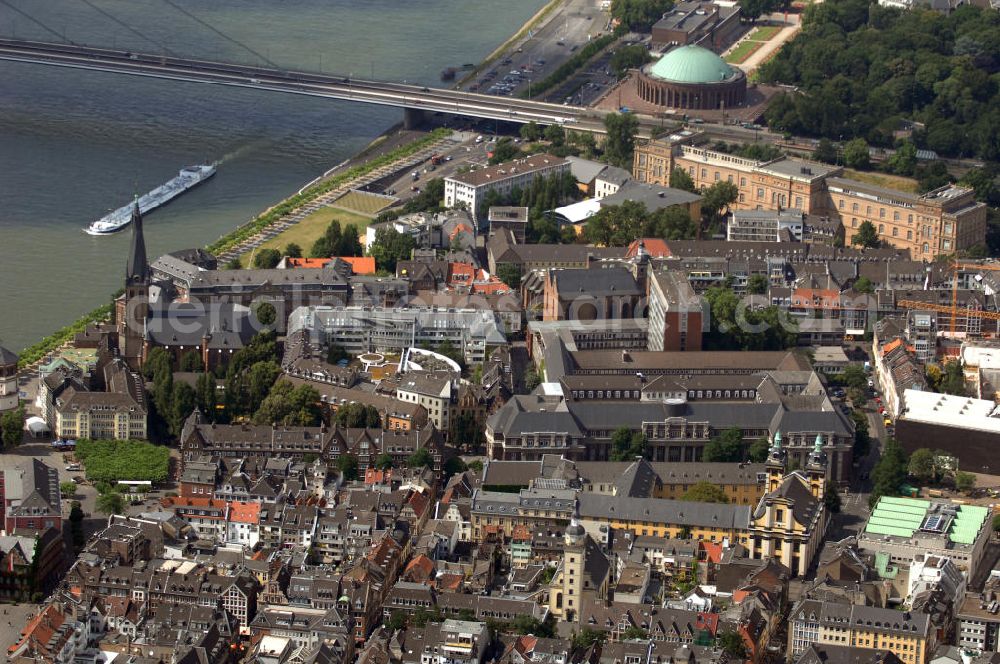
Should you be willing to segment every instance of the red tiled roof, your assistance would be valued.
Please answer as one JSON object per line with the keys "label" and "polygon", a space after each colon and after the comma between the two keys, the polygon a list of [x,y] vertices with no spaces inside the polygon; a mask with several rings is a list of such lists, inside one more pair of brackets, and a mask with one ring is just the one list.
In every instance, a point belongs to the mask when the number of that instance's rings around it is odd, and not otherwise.
{"label": "red tiled roof", "polygon": [[703,551],[705,551],[707,560],[713,563],[719,563],[722,557],[723,549],[722,545],[716,543],[703,541],[698,543]]}
{"label": "red tiled roof", "polygon": [[[673,256],[667,244],[662,238],[642,238],[641,240],[648,255],[653,258],[660,258]],[[634,258],[638,252],[638,247],[640,240],[634,240],[629,246],[626,253],[626,258]]]}
{"label": "red tiled roof", "polygon": [[718,614],[698,612],[695,625],[696,629],[704,629],[709,631],[714,636],[716,635],[718,628],[719,618]]}
{"label": "red tiled roof", "polygon": [[230,511],[229,516],[229,521],[240,523],[255,524],[259,523],[260,519],[261,504],[257,502],[242,502],[234,501],[229,504]]}
{"label": "red tiled roof", "polygon": [[407,502],[411,507],[418,518],[422,517],[428,507],[430,502],[429,498],[425,496],[419,491],[412,491]]}
{"label": "red tiled roof", "polygon": [[352,274],[357,275],[375,275],[375,262],[374,257],[365,257],[343,256],[344,257],[322,258],[295,258],[287,257],[285,263],[287,268],[311,268],[316,269],[325,267],[336,258],[348,263],[352,269]]}
{"label": "red tiled roof", "polygon": [[434,574],[434,563],[426,555],[420,554],[413,559],[405,568],[404,577],[413,582],[424,583],[432,579]]}

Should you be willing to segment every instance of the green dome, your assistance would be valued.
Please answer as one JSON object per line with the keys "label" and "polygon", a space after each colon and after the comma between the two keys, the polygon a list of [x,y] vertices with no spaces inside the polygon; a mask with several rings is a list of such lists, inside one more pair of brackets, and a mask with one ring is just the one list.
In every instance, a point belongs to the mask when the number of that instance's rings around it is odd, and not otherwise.
{"label": "green dome", "polygon": [[693,44],[674,48],[649,68],[648,73],[657,78],[669,81],[685,83],[710,83],[723,81],[729,79],[734,74],[734,70],[715,53],[705,48]]}

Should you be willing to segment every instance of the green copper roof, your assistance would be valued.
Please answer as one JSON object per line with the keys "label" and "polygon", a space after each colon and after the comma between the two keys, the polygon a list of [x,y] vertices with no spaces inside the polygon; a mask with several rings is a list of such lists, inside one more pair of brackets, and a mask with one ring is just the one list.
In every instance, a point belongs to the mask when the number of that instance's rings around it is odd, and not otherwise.
{"label": "green copper roof", "polygon": [[653,76],[665,80],[686,83],[708,83],[722,81],[731,78],[734,70],[715,53],[705,48],[693,44],[674,48],[649,68],[649,73]]}

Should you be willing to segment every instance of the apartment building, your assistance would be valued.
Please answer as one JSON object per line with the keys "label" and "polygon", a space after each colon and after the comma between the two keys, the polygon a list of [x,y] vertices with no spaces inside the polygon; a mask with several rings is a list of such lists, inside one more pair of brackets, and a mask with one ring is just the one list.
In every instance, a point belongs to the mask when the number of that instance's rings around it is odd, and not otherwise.
{"label": "apartment building", "polygon": [[[51,383],[47,388],[47,396],[51,401],[46,408],[50,418],[50,427],[56,437],[66,439],[84,438],[99,439],[145,439],[147,435],[147,408],[141,376],[130,371],[123,361],[115,359],[105,369],[105,381],[108,391],[90,391],[82,381],[66,378],[53,389]],[[63,373],[59,372],[49,377],[57,381],[61,380]]]}
{"label": "apartment building", "polygon": [[486,210],[482,209],[486,194],[492,191],[504,196],[515,189],[523,189],[528,186],[537,178],[543,178],[569,172],[571,163],[565,159],[541,152],[522,159],[517,159],[481,169],[456,174],[445,179],[444,204],[449,208],[463,205],[477,217],[485,216]]}
{"label": "apartment building", "polygon": [[985,238],[987,205],[976,201],[973,189],[950,184],[923,194],[917,194],[884,188],[838,177],[831,177],[827,182],[831,207],[842,219],[845,230],[845,241],[848,245],[866,220],[875,226],[882,241],[894,247],[908,250],[914,259],[931,261],[942,255],[948,255],[983,242]]}
{"label": "apartment building", "polygon": [[803,237],[804,221],[801,211],[793,208],[776,210],[737,210],[731,215],[727,227],[727,241],[733,241],[773,242],[791,241],[801,241]]}
{"label": "apartment building", "polygon": [[793,661],[804,653],[814,644],[824,644],[890,651],[906,664],[924,664],[936,646],[936,630],[931,629],[930,615],[922,613],[901,612],[895,609],[851,605],[807,599],[799,602],[794,606],[789,616],[789,643],[787,652],[789,661]]}

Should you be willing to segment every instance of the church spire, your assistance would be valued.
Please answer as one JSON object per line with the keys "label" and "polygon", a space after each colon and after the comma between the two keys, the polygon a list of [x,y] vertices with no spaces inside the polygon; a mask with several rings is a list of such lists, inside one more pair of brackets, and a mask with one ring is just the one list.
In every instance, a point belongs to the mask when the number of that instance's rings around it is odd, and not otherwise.
{"label": "church spire", "polygon": [[142,224],[142,219],[137,199],[133,206],[131,223],[132,229],[131,244],[126,269],[126,284],[143,284],[148,282],[149,276],[149,267],[146,252]]}

